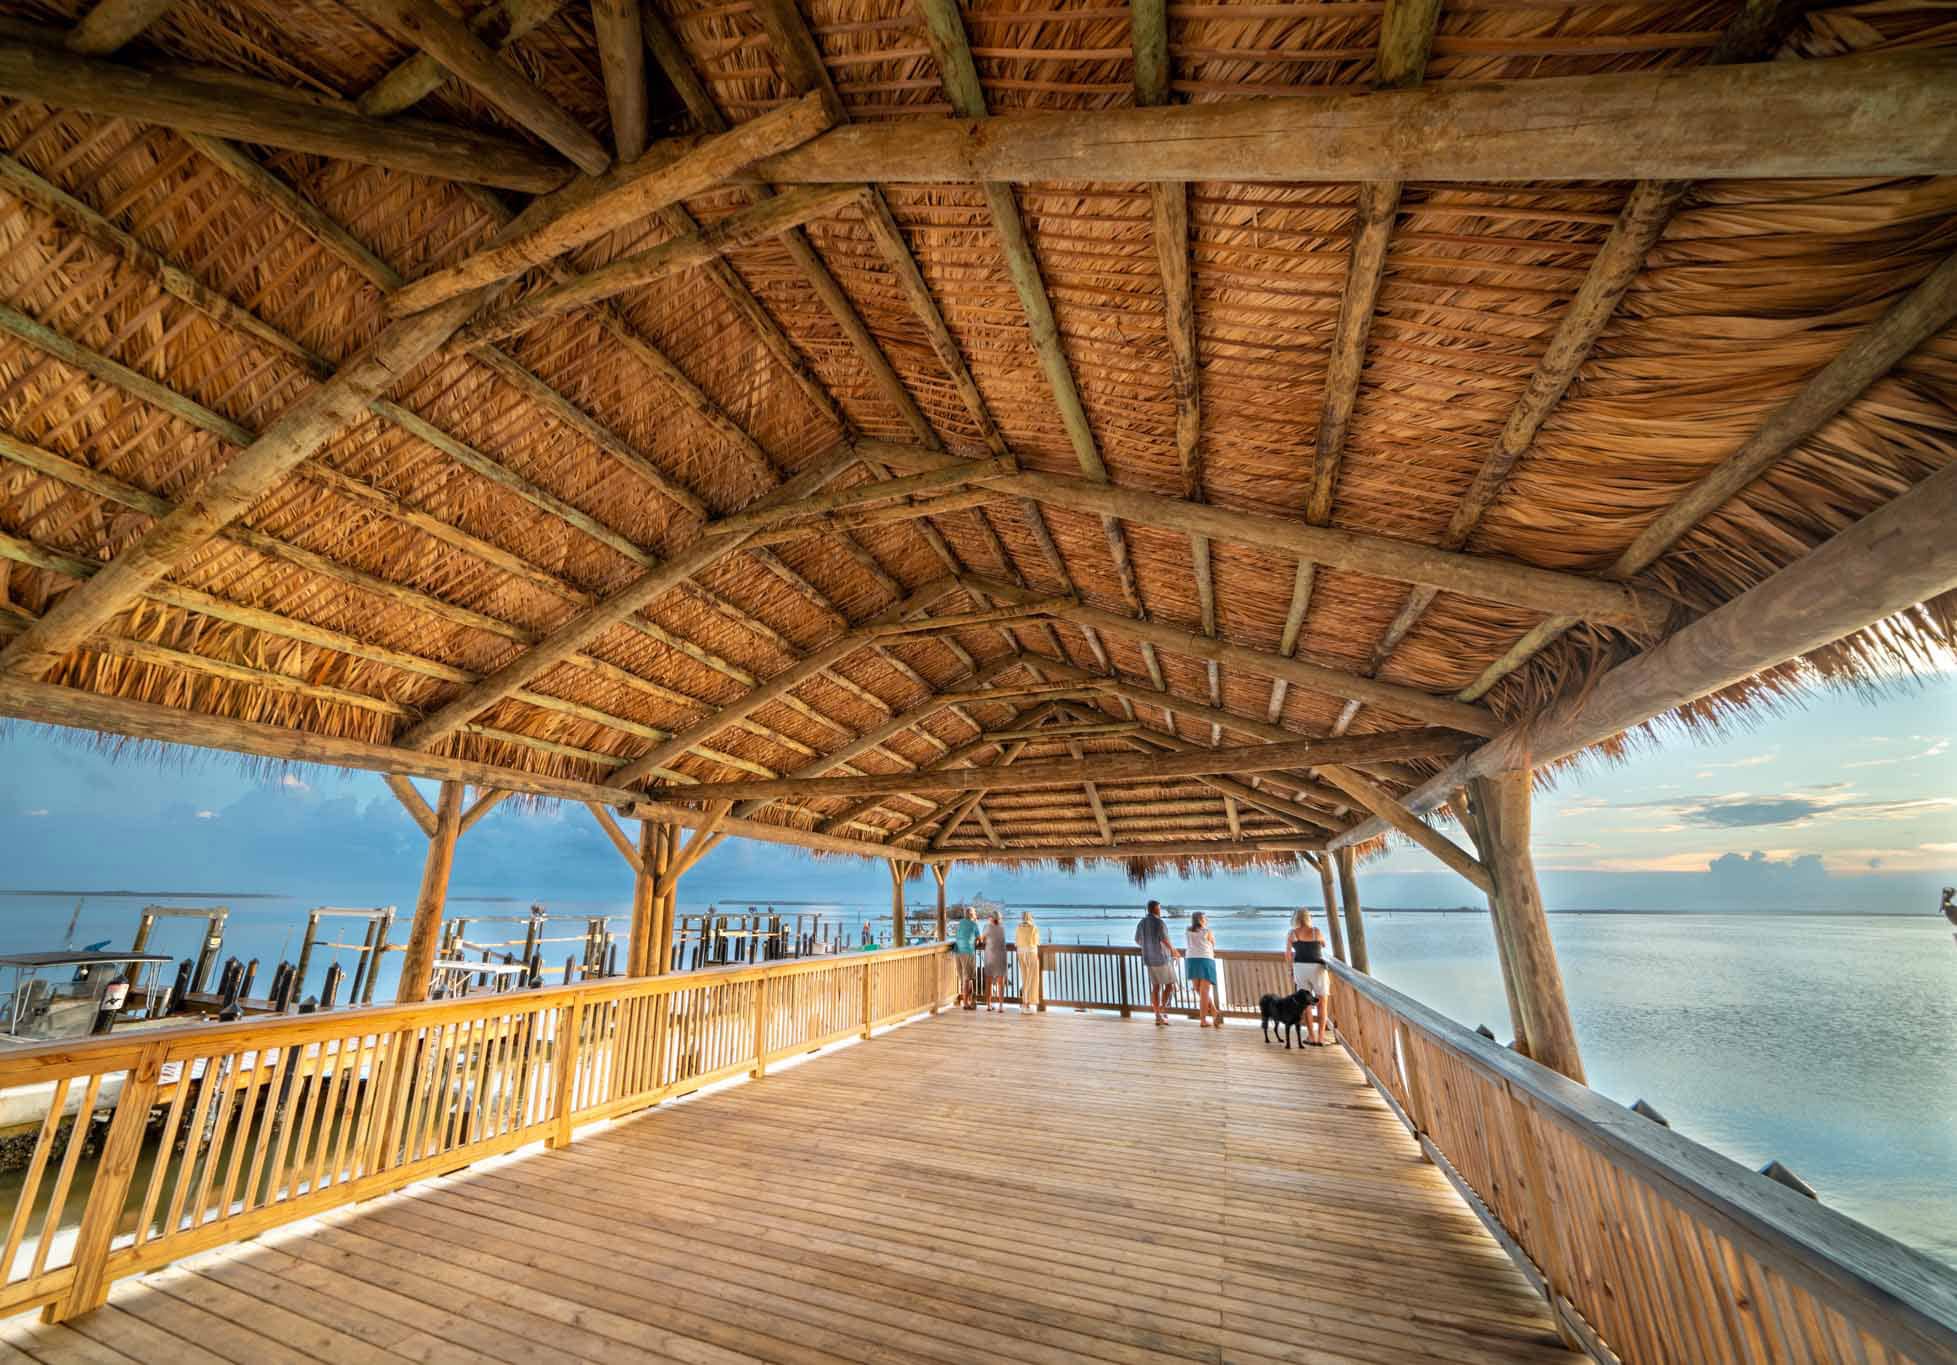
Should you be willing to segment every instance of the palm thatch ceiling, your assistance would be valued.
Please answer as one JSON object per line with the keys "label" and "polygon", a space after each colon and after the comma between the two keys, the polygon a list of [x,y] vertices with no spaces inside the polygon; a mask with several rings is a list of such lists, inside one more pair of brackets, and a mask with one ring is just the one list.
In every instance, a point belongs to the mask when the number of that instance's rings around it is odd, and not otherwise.
{"label": "palm thatch ceiling", "polygon": [[[1935,0],[1814,8],[1765,0],[1134,0],[505,1],[453,10],[435,0],[3,0],[0,43],[0,713],[268,754],[443,776],[868,854],[1280,866],[1368,831],[1463,753],[1528,721],[1957,463],[1957,34]],[[1693,704],[1687,720],[1763,699],[1807,676],[1868,677],[1951,641],[1957,610],[1936,597]]]}

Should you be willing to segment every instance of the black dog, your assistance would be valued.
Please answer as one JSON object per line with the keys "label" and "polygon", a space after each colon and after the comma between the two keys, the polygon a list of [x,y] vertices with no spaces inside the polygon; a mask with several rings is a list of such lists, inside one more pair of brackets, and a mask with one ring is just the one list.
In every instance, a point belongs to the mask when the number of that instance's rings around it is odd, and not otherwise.
{"label": "black dog", "polygon": [[1284,996],[1269,994],[1262,996],[1260,1002],[1261,1022],[1265,1039],[1268,1044],[1270,1025],[1275,1022],[1279,1030],[1279,1037],[1287,1049],[1292,1046],[1291,1037],[1296,1037],[1301,1048],[1305,1043],[1300,1031],[1304,1014],[1317,1000],[1316,994],[1308,989],[1300,989],[1293,994]]}

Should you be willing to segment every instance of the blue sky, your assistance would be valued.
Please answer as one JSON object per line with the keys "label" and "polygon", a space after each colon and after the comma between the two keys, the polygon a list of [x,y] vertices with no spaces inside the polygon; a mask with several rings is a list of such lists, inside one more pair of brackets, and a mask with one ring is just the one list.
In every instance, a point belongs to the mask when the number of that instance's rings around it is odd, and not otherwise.
{"label": "blue sky", "polygon": [[[1957,881],[1957,673],[1944,672],[1921,684],[1876,696],[1828,691],[1707,743],[1676,733],[1621,764],[1589,763],[1537,798],[1534,849],[1551,908],[1933,910],[1936,887]],[[0,888],[268,891],[319,903],[377,896],[411,904],[424,842],[376,776],[322,769],[250,771],[236,759],[189,750],[133,752],[115,761],[84,735],[14,724],[0,729]],[[511,802],[473,829],[458,852],[455,891],[570,900],[624,898],[630,887],[625,866],[582,808],[518,809]],[[849,860],[813,860],[789,848],[728,840],[689,877],[683,900],[832,899],[884,904],[888,886],[883,868]],[[951,877],[953,896],[983,891],[1012,902],[1126,903],[1138,895],[1119,870],[1021,875],[962,868]],[[1479,895],[1416,848],[1400,846],[1361,873],[1364,898],[1372,905],[1477,905]],[[1157,881],[1150,892],[1172,902],[1278,904],[1317,898],[1316,882],[1260,875]]]}

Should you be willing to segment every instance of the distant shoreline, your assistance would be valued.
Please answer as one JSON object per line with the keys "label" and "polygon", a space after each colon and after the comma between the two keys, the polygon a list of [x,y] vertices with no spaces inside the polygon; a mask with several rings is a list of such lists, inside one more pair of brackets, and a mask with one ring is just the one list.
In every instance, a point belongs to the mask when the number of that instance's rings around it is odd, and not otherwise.
{"label": "distant shoreline", "polygon": [[31,889],[0,889],[0,896],[19,897],[66,897],[132,899],[154,898],[171,899],[253,900],[272,900],[293,899],[284,893],[256,892],[135,890]]}

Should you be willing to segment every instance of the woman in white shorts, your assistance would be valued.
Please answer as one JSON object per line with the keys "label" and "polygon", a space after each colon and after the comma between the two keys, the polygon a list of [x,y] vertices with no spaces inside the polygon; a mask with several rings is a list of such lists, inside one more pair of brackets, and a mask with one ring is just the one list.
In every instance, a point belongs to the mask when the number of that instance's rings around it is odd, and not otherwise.
{"label": "woman in white shorts", "polygon": [[1292,960],[1292,972],[1295,988],[1312,992],[1315,1001],[1306,1011],[1307,1040],[1314,1046],[1325,1046],[1326,1003],[1329,987],[1329,973],[1324,961],[1325,936],[1314,926],[1308,909],[1300,908],[1295,914],[1286,939],[1286,950]]}

